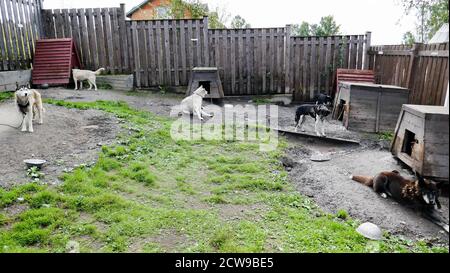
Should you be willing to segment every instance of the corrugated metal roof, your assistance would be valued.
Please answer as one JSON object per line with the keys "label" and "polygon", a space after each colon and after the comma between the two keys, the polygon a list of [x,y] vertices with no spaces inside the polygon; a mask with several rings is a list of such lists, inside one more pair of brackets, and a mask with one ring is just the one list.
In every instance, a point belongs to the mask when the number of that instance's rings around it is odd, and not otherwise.
{"label": "corrugated metal roof", "polygon": [[33,84],[69,84],[71,73],[72,68],[76,67],[81,68],[81,66],[75,45],[72,39],[45,39],[36,41],[36,45],[35,54],[33,62],[32,79]]}
{"label": "corrugated metal roof", "polygon": [[440,43],[444,43],[449,42],[449,25],[450,24],[446,23],[442,25],[442,26],[432,38],[428,43],[429,44]]}

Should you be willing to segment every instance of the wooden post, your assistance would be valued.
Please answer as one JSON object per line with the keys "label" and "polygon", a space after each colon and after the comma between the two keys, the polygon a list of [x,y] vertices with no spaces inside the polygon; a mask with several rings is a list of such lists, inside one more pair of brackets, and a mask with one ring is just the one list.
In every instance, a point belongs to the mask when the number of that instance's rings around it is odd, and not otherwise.
{"label": "wooden post", "polygon": [[285,72],[285,91],[286,95],[291,93],[290,84],[290,79],[291,73],[290,68],[291,56],[290,58],[291,48],[291,40],[290,42],[291,34],[291,25],[286,25],[285,32],[285,58],[284,62],[285,64],[284,68]]}
{"label": "wooden post", "polygon": [[[204,16],[203,21],[203,32],[204,52],[204,56],[205,64],[204,64],[207,68],[210,64],[209,57],[210,51],[209,53],[209,48],[208,43],[209,45],[209,34],[208,27],[209,29],[208,22],[208,17],[206,16]],[[200,39],[199,39],[198,43],[200,43]],[[201,37],[197,37],[199,38]]]}
{"label": "wooden post", "polygon": [[369,69],[369,53],[371,45],[371,32],[367,31],[365,36],[366,40],[365,46],[364,59],[363,69],[365,70]]}
{"label": "wooden post", "polygon": [[420,46],[420,44],[419,43],[415,43],[412,48],[410,54],[410,60],[407,75],[407,87],[410,91],[410,94],[412,94],[413,85],[414,81],[413,74],[415,70],[415,67],[416,59],[418,56],[418,50]]}

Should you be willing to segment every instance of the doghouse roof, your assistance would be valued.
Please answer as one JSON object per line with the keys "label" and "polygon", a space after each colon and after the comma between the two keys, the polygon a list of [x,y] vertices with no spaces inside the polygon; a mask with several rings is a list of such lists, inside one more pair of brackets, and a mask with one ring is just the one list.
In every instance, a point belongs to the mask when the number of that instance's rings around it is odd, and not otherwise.
{"label": "doghouse roof", "polygon": [[401,86],[388,85],[376,84],[372,83],[356,82],[348,82],[344,81],[339,83],[342,84],[352,86],[359,86],[373,88],[380,88],[391,89],[408,90],[407,88],[399,87]]}
{"label": "doghouse roof", "polygon": [[447,115],[449,114],[449,110],[447,107],[443,106],[439,106],[419,105],[410,105],[406,104],[402,106],[405,111],[413,113],[418,116],[425,117],[426,114],[443,115]]}

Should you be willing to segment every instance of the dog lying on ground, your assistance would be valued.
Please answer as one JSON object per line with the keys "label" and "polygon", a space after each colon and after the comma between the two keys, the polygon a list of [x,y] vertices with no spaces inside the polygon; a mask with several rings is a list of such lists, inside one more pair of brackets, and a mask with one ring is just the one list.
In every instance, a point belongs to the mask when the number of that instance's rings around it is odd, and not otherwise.
{"label": "dog lying on ground", "polygon": [[183,113],[188,114],[192,114],[197,115],[197,117],[201,120],[205,119],[201,116],[213,117],[209,114],[205,112],[204,112],[202,107],[203,99],[208,94],[206,89],[204,89],[202,85],[195,91],[194,91],[192,95],[184,99],[181,103],[181,108]]}
{"label": "dog lying on ground", "polygon": [[[317,105],[302,105],[297,108],[295,118],[295,124],[296,122],[295,129],[297,131],[299,127],[303,132],[305,131],[303,128],[303,124],[305,120],[305,116],[310,116],[315,119],[315,131],[318,137],[319,136],[326,136],[325,134],[324,127],[324,123],[323,125],[324,120],[331,112],[325,105],[319,104],[315,104]],[[321,124],[321,134],[318,130],[317,126],[320,120]]]}
{"label": "dog lying on ground", "polygon": [[315,97],[315,101],[317,105],[331,105],[333,101],[333,98],[331,96],[321,93]]}
{"label": "dog lying on ground", "polygon": [[33,121],[38,118],[38,124],[43,124],[43,114],[45,110],[43,107],[41,96],[39,92],[34,89],[30,89],[23,86],[15,92],[15,103],[17,107],[18,112],[20,112],[23,116],[22,127],[21,131],[33,132]]}
{"label": "dog lying on ground", "polygon": [[101,68],[96,71],[84,70],[76,69],[72,69],[73,79],[75,83],[75,90],[77,90],[78,89],[77,82],[80,81],[80,89],[84,88],[83,87],[83,80],[87,80],[89,84],[89,89],[87,90],[91,90],[93,85],[94,86],[96,91],[97,91],[96,78],[96,76],[102,74],[100,73],[106,69],[102,68]]}
{"label": "dog lying on ground", "polygon": [[394,170],[390,172],[382,172],[374,177],[362,176],[351,176],[352,180],[373,188],[375,192],[380,194],[384,198],[390,197],[401,203],[409,205],[416,209],[419,209],[425,217],[449,232],[449,227],[440,216],[436,214],[436,209],[440,209],[441,205],[439,201],[439,190],[436,183],[425,179],[416,173],[417,180],[410,180],[401,176],[399,172]]}

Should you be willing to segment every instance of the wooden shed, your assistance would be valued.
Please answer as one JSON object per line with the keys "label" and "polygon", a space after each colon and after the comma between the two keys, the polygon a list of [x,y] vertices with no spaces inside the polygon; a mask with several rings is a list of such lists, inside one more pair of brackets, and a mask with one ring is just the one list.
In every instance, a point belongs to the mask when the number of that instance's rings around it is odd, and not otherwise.
{"label": "wooden shed", "polygon": [[403,105],[397,124],[394,138],[391,147],[391,151],[394,156],[414,170],[425,177],[448,181],[449,173],[449,108],[442,106],[408,105]]}
{"label": "wooden shed", "polygon": [[409,90],[401,87],[368,83],[354,82],[340,82],[338,96],[335,102],[334,108],[337,113],[334,118],[342,121],[344,126],[348,129],[351,130],[375,133],[376,132],[393,132],[400,112],[403,104],[408,103],[409,94]]}

